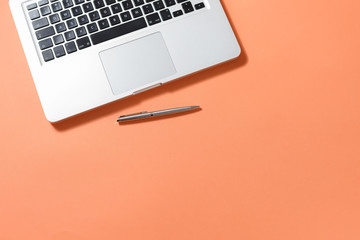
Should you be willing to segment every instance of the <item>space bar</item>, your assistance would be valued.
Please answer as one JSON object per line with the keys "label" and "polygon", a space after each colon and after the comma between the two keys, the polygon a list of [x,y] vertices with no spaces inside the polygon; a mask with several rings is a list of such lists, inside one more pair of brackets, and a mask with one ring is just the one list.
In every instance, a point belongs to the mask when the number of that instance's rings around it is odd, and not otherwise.
{"label": "space bar", "polygon": [[143,28],[148,27],[144,18],[140,18],[111,28],[104,31],[93,34],[90,36],[94,45],[99,44],[101,43],[112,39],[132,32]]}

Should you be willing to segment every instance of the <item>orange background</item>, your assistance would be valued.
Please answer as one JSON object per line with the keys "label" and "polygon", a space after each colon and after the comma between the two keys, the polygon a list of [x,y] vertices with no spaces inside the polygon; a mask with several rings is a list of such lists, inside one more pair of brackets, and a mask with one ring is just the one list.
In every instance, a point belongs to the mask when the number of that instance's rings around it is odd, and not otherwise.
{"label": "orange background", "polygon": [[[2,1],[0,6],[1,24],[1,63],[0,102],[1,106],[0,215],[0,240],[119,240],[178,240],[182,239],[200,240],[237,239],[258,240],[321,239],[360,240],[360,70],[359,66],[360,46],[360,4],[358,0],[308,0],[296,1],[224,0],[223,4],[243,48],[243,54],[236,60],[140,95],[111,104],[55,125],[51,124],[45,119],[10,12],[7,1]],[[170,118],[120,126],[115,121],[120,114],[194,104],[202,105],[203,111]]]}

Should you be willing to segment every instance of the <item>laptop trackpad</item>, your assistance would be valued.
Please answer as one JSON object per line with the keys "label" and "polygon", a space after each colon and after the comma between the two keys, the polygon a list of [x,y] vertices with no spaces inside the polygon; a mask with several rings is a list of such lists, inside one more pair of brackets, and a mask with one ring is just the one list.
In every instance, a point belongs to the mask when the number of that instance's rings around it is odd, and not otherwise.
{"label": "laptop trackpad", "polygon": [[141,87],[145,85],[162,79],[176,73],[176,70],[162,35],[159,32],[115,47],[101,52],[99,54],[109,82],[113,92],[115,95],[127,92]]}

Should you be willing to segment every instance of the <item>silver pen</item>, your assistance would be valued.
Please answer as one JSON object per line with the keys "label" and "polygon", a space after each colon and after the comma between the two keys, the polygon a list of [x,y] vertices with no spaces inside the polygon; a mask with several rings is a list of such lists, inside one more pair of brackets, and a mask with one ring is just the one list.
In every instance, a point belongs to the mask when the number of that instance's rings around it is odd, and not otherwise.
{"label": "silver pen", "polygon": [[200,109],[200,106],[190,106],[186,107],[182,107],[169,109],[156,111],[150,112],[145,112],[147,111],[132,114],[120,116],[117,120],[117,122],[122,122],[134,120],[138,120],[146,118],[150,118],[160,116],[177,113],[194,110],[196,109]]}

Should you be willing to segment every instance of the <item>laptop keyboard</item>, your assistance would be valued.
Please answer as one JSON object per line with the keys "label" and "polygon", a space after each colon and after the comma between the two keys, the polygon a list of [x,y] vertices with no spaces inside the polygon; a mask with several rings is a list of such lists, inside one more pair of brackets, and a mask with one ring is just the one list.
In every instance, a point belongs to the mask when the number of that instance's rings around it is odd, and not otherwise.
{"label": "laptop keyboard", "polygon": [[41,0],[36,3],[33,3],[26,6],[35,36],[38,42],[38,46],[42,53],[43,60],[47,62],[104,42],[159,23],[170,20],[201,9],[205,8],[205,4],[200,0],[195,4],[187,0]]}

